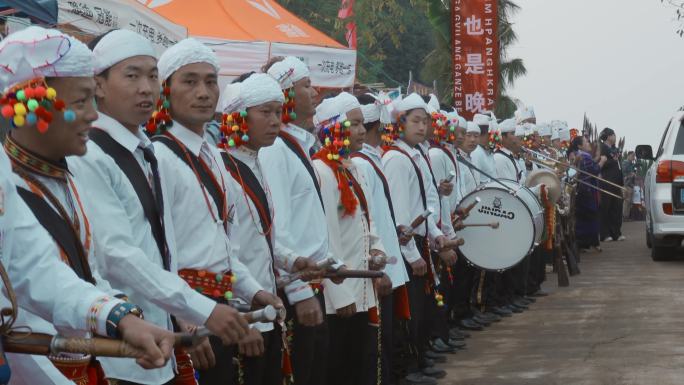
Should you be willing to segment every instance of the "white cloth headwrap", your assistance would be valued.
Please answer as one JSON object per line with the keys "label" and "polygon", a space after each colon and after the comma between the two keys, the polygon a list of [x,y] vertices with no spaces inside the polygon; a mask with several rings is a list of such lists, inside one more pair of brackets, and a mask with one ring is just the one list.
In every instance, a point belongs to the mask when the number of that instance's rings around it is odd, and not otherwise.
{"label": "white cloth headwrap", "polygon": [[409,111],[415,109],[422,109],[429,113],[427,104],[426,104],[421,96],[414,92],[406,97],[402,99],[397,99],[394,104],[395,104],[395,109],[398,113],[403,112]]}
{"label": "white cloth headwrap", "polygon": [[517,137],[523,137],[527,135],[527,131],[524,125],[520,124],[515,126],[515,131],[514,135]]}
{"label": "white cloth headwrap", "polygon": [[548,123],[542,123],[538,125],[537,124],[537,129],[540,136],[551,136],[552,134],[552,128],[550,124]]}
{"label": "white cloth headwrap", "polygon": [[500,128],[500,126],[495,119],[489,121],[489,131],[490,133],[498,131]]}
{"label": "white cloth headwrap", "polygon": [[515,114],[517,122],[520,123],[524,123],[528,120],[532,119],[536,119],[534,109],[531,105],[526,107],[522,107],[524,108],[517,110]]}
{"label": "white cloth headwrap", "polygon": [[427,104],[427,110],[429,114],[440,112],[440,106],[439,101],[436,95],[432,94],[428,95],[430,96],[429,100]]}
{"label": "white cloth headwrap", "polygon": [[479,125],[474,122],[467,122],[466,134],[467,133],[475,133],[480,134],[480,129]]}
{"label": "white cloth headwrap", "polygon": [[478,125],[488,126],[490,121],[490,117],[486,115],[480,114],[475,114],[473,118],[473,122]]}
{"label": "white cloth headwrap", "polygon": [[531,135],[535,133],[538,133],[538,126],[532,123],[523,123],[522,126],[524,127],[526,135]]}
{"label": "white cloth headwrap", "polygon": [[182,67],[190,64],[201,63],[206,63],[212,65],[217,72],[221,69],[216,55],[212,49],[197,40],[193,38],[187,38],[180,41],[166,50],[160,57],[158,62],[159,76],[161,81],[165,81],[175,72]]}
{"label": "white cloth headwrap", "polygon": [[94,75],[93,55],[86,45],[76,39],[57,30],[32,26],[7,36],[0,44],[0,88],[4,91],[18,84],[40,77],[89,77]]}
{"label": "white cloth headwrap", "polygon": [[227,85],[224,90],[224,95],[222,95],[221,108],[224,113],[228,113],[244,111],[248,108],[261,105],[270,102],[274,102],[284,103],[285,99],[279,84],[271,76],[261,73],[255,73],[242,82]]}
{"label": "white cloth headwrap", "polygon": [[343,121],[347,119],[346,114],[352,110],[362,108],[356,97],[346,92],[343,92],[333,98],[325,99],[316,107],[316,113],[314,117],[314,122],[317,126],[333,118],[337,118],[338,121]]}
{"label": "white cloth headwrap", "polygon": [[302,79],[310,76],[310,71],[306,64],[296,57],[289,56],[281,61],[274,63],[267,72],[271,76],[280,83],[281,88],[284,90],[293,87],[294,83]]}
{"label": "white cloth headwrap", "polygon": [[[378,110],[378,120],[383,124],[390,124],[395,121],[393,118],[394,110],[395,106],[392,98],[390,94],[383,91],[381,91],[376,95],[371,93],[367,93],[367,95],[372,96],[376,101],[374,104]],[[366,113],[364,110],[364,117],[365,123],[370,122],[366,120]]]}
{"label": "white cloth headwrap", "polygon": [[560,137],[560,133],[559,133],[561,128],[560,127],[552,126],[551,129],[552,129],[551,140],[558,140]]}
{"label": "white cloth headwrap", "polygon": [[151,41],[132,31],[124,29],[120,29],[109,32],[98,43],[93,50],[95,57],[95,74],[99,74],[118,63],[127,59],[138,56],[149,56],[158,59]]}
{"label": "white cloth headwrap", "polygon": [[499,126],[500,129],[502,133],[511,133],[516,132],[516,125],[515,120],[511,118],[512,119],[507,119],[502,122]]}
{"label": "white cloth headwrap", "polygon": [[459,115],[458,120],[459,124],[458,125],[459,128],[463,128],[466,129],[467,127],[467,121],[464,117],[460,116]]}
{"label": "white cloth headwrap", "polygon": [[382,107],[374,103],[372,104],[361,105],[361,110],[364,117],[364,124],[371,123],[375,122],[380,120],[380,109]]}
{"label": "white cloth headwrap", "polygon": [[562,141],[569,141],[572,139],[571,136],[570,129],[566,127],[559,129],[559,139]]}

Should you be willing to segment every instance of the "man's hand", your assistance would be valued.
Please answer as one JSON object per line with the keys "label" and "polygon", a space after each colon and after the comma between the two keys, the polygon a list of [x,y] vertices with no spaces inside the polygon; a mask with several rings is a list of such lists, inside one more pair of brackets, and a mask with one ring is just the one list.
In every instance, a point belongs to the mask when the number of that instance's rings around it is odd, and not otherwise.
{"label": "man's hand", "polygon": [[412,238],[413,234],[411,230],[408,226],[402,225],[398,225],[397,228],[397,233],[399,240],[400,245],[404,246],[408,244]]}
{"label": "man's hand", "polygon": [[438,253],[441,260],[448,266],[452,266],[456,263],[457,259],[457,254],[454,250],[450,249],[446,249],[446,250],[441,251]]}
{"label": "man's hand", "polygon": [[298,257],[293,265],[292,272],[299,272],[301,281],[309,281],[313,279],[317,279],[322,277],[324,271],[318,268],[315,262],[308,258],[302,257]]}
{"label": "man's hand", "polygon": [[173,353],[174,335],[169,331],[158,327],[139,318],[132,314],[127,314],[119,323],[118,330],[122,338],[122,340],[141,352],[141,357],[136,359],[137,364],[146,369],[160,368],[164,366]]}
{"label": "man's hand", "polygon": [[416,261],[411,263],[410,263],[413,273],[413,275],[418,276],[424,276],[427,272],[427,265],[425,261],[421,258]]}
{"label": "man's hand", "polygon": [[464,229],[465,227],[464,223],[462,219],[458,218],[457,220],[453,222],[453,227],[455,231],[460,231]]}
{"label": "man's hand", "polygon": [[351,317],[357,312],[355,303],[353,303],[349,305],[336,310],[337,317],[338,316],[342,318],[349,318]]}
{"label": "man's hand", "polygon": [[453,183],[442,180],[439,185],[438,190],[440,196],[450,196],[453,190]]}
{"label": "man's hand", "polygon": [[295,304],[295,309],[296,315],[298,322],[304,326],[312,327],[319,325],[323,322],[323,315],[319,301],[316,297],[312,297],[305,300],[299,302]]}
{"label": "man's hand", "polygon": [[255,328],[251,328],[248,333],[246,337],[239,341],[239,353],[247,357],[255,357],[263,355],[264,351],[264,343],[263,338],[260,331]]}
{"label": "man's hand", "polygon": [[448,238],[446,236],[442,235],[441,235],[435,238],[435,245],[437,250],[441,250],[445,248],[446,243],[448,242]]}
{"label": "man's hand", "polygon": [[373,261],[374,257],[386,257],[385,253],[379,250],[375,249],[371,249],[370,254],[371,258],[369,262],[369,269],[374,271],[378,271],[384,269],[387,263],[386,260],[384,262],[380,263],[376,263]]}
{"label": "man's hand", "polygon": [[212,333],[220,338],[225,345],[231,345],[236,343],[243,338],[244,338],[248,331],[248,325],[245,319],[240,315],[238,311],[224,304],[217,304],[205,324],[205,325]]}
{"label": "man's hand", "polygon": [[284,305],[281,299],[277,296],[267,292],[263,290],[257,292],[252,301],[252,310],[263,308],[269,305],[273,306],[278,312],[279,316],[278,320],[279,322],[284,320],[285,313],[284,309],[285,309]]}
{"label": "man's hand", "polygon": [[[338,285],[344,282],[345,278],[343,277],[337,277],[333,278],[330,278],[330,280],[334,283]],[[336,270],[339,272],[347,270],[347,267],[343,265]]]}
{"label": "man's hand", "polygon": [[390,279],[386,273],[382,277],[374,279],[373,282],[376,292],[379,297],[384,297],[392,294],[392,283]]}
{"label": "man's hand", "polygon": [[209,340],[210,339],[206,338],[198,345],[190,348],[186,348],[187,353],[190,355],[194,368],[200,370],[207,370],[214,367],[216,363],[215,357]]}

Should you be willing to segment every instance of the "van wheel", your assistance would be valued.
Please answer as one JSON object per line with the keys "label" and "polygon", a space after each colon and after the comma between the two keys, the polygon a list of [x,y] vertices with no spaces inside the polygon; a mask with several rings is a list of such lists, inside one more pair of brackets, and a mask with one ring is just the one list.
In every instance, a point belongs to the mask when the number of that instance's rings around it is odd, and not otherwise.
{"label": "van wheel", "polygon": [[666,261],[671,260],[674,256],[675,248],[671,247],[665,247],[652,245],[651,250],[651,256],[652,260],[657,262],[660,261]]}
{"label": "van wheel", "polygon": [[651,233],[647,227],[646,232],[646,244],[649,249],[653,248],[652,247],[652,241],[651,237],[652,237]]}

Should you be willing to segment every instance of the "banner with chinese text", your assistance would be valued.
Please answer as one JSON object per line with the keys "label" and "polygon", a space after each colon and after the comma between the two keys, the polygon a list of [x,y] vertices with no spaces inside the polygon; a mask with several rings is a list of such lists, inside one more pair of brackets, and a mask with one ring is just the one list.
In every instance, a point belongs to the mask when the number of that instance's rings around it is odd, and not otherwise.
{"label": "banner with chinese text", "polygon": [[470,121],[474,114],[494,110],[497,95],[499,64],[499,49],[497,25],[497,0],[451,0],[451,16],[453,61],[454,105],[460,114]]}

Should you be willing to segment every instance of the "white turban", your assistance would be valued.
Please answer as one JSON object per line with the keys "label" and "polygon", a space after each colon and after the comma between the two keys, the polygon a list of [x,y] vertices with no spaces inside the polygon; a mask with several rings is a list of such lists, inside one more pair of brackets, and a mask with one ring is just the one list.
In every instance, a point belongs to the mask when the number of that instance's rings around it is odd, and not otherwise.
{"label": "white turban", "polygon": [[398,99],[395,103],[395,108],[397,112],[404,112],[409,111],[415,109],[422,109],[428,113],[428,107],[421,96],[416,93],[413,93],[402,99]]}
{"label": "white turban", "polygon": [[466,134],[467,133],[475,133],[480,134],[480,129],[479,125],[474,122],[467,122]]}
{"label": "white turban", "polygon": [[516,127],[515,120],[513,119],[505,119],[499,126],[502,133],[513,133],[516,131]]}
{"label": "white turban", "polygon": [[375,122],[380,120],[380,109],[382,107],[374,103],[372,104],[361,105],[361,110],[364,117],[364,124],[369,123]]}
{"label": "white turban", "polygon": [[114,30],[102,37],[93,50],[95,58],[95,74],[99,74],[118,63],[127,59],[138,56],[149,56],[157,59],[157,55],[151,42],[142,36],[132,31],[123,29]]}
{"label": "white turban", "polygon": [[475,114],[473,118],[473,122],[479,126],[488,126],[490,121],[491,120],[489,116],[482,114]]}
{"label": "white turban", "polygon": [[440,105],[436,95],[432,94],[430,94],[430,96],[429,100],[427,104],[427,110],[429,114],[431,114],[436,113],[440,111]]}
{"label": "white turban", "polygon": [[332,98],[324,99],[316,108],[316,113],[314,117],[314,122],[317,126],[325,122],[336,117],[339,122],[347,119],[346,114],[354,109],[361,108],[361,106],[356,97],[346,92],[343,92]]}
{"label": "white turban", "polygon": [[569,141],[571,140],[571,136],[570,129],[566,127],[564,127],[559,130],[559,139],[562,141]]}
{"label": "white turban", "polygon": [[537,126],[537,130],[539,135],[542,136],[551,136],[552,134],[552,129],[550,124],[546,123],[542,123],[538,125]]}
{"label": "white turban", "polygon": [[496,120],[490,120],[489,125],[489,133],[498,131],[500,127]]}
{"label": "white turban", "polygon": [[461,128],[467,128],[467,122],[465,118],[461,116],[459,116],[458,119],[458,127]]}
{"label": "white turban", "polygon": [[[370,93],[366,94],[373,97],[376,101],[374,104],[377,109],[379,116],[374,120],[379,120],[383,124],[390,124],[394,121],[393,116],[395,106],[392,98],[390,94],[383,91],[380,91],[377,95]],[[364,115],[364,119],[366,119],[366,111],[362,109]],[[372,112],[368,111],[371,116]],[[370,121],[366,120],[365,122],[367,123]]]}
{"label": "white turban", "polygon": [[526,129],[524,125],[516,125],[515,128],[514,135],[517,137],[523,137],[527,135],[528,134]]}
{"label": "white turban", "polygon": [[174,73],[182,67],[190,64],[201,63],[206,63],[211,65],[218,72],[220,68],[216,54],[208,47],[194,38],[187,38],[180,41],[169,48],[161,55],[158,62],[159,76],[162,81],[166,81]]}
{"label": "white turban", "polygon": [[559,136],[560,128],[558,127],[552,127],[552,131],[551,138],[552,142],[553,140],[557,140],[561,137]]}
{"label": "white turban", "polygon": [[53,29],[32,26],[7,36],[0,44],[0,87],[4,90],[21,83],[40,77],[89,77],[94,75],[93,55],[86,45],[73,37]]}
{"label": "white turban", "polygon": [[280,83],[281,88],[284,90],[293,87],[294,83],[306,77],[310,77],[310,73],[309,69],[304,62],[297,58],[292,56],[289,56],[281,61],[274,63],[267,72],[271,76]]}
{"label": "white turban", "polygon": [[270,102],[274,102],[284,103],[285,99],[282,91],[278,83],[270,76],[266,74],[253,74],[242,82],[227,85],[222,96],[221,106],[223,113],[229,113],[243,111],[248,108],[264,104]]}
{"label": "white turban", "polygon": [[517,120],[518,123],[524,123],[528,120],[532,119],[536,119],[534,108],[531,106],[527,106],[529,107],[524,107],[520,109],[515,113]]}

